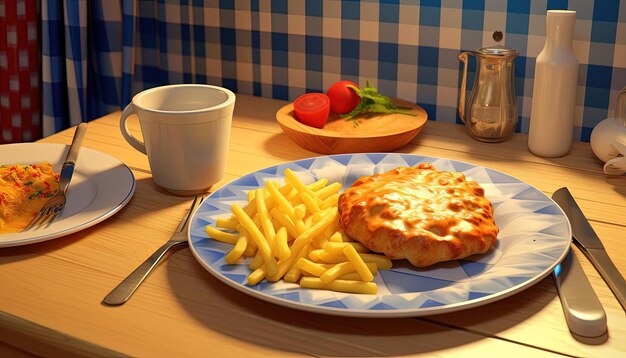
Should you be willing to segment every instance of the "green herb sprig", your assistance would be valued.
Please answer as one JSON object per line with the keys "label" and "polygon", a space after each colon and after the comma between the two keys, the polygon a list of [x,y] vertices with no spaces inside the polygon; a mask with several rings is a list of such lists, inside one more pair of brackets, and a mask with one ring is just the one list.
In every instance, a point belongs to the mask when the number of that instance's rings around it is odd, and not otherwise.
{"label": "green herb sprig", "polygon": [[361,114],[376,113],[382,113],[387,114],[392,113],[416,116],[416,114],[406,111],[413,109],[409,107],[402,107],[394,105],[389,97],[380,94],[375,87],[370,86],[369,81],[366,81],[366,86],[361,89],[352,85],[348,85],[361,99],[360,103],[350,112],[339,116],[348,120],[352,120],[355,126],[359,124],[355,117]]}

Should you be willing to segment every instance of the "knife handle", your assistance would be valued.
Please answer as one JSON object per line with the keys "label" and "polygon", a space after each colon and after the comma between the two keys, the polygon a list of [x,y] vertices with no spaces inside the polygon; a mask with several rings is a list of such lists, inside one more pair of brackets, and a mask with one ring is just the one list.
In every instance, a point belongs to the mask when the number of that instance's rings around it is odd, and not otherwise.
{"label": "knife handle", "polygon": [[617,269],[605,250],[601,249],[587,249],[582,251],[593,264],[614,294],[617,299],[626,312],[626,282],[621,274]]}
{"label": "knife handle", "polygon": [[86,133],[88,124],[83,122],[76,127],[73,139],[68,151],[60,173],[59,190],[65,193],[70,183],[73,173],[74,169],[82,143],[85,133]]}
{"label": "knife handle", "polygon": [[606,314],[572,249],[571,249],[566,257],[554,271],[554,277],[558,293],[560,298],[567,323],[570,330],[573,334],[583,337],[592,338],[603,336],[607,331],[607,323]]}
{"label": "knife handle", "polygon": [[88,124],[84,122],[77,125],[70,148],[69,148],[65,163],[75,163],[77,160],[84,136],[87,130]]}

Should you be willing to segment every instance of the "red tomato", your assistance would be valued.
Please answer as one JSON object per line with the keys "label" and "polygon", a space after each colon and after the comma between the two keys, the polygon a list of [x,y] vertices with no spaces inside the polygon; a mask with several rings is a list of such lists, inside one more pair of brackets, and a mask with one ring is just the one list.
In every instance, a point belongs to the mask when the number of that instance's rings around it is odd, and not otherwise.
{"label": "red tomato", "polygon": [[328,119],[330,108],[330,101],[327,95],[320,93],[307,93],[297,98],[294,102],[294,108],[296,119],[302,123],[313,127],[322,128]]}
{"label": "red tomato", "polygon": [[359,88],[355,83],[347,80],[343,80],[334,84],[328,89],[327,94],[330,100],[330,111],[337,114],[345,114],[351,111],[359,104],[361,97],[351,88],[347,87],[348,84]]}

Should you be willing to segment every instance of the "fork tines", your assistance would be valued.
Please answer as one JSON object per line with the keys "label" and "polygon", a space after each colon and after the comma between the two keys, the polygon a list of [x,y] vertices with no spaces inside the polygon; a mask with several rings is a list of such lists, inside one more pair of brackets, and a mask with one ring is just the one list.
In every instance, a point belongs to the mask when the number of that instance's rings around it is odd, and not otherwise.
{"label": "fork tines", "polygon": [[48,199],[42,208],[28,224],[22,231],[27,231],[33,229],[45,228],[49,226],[60,214],[64,210],[65,201],[64,199],[62,203],[58,203],[58,199],[56,196]]}

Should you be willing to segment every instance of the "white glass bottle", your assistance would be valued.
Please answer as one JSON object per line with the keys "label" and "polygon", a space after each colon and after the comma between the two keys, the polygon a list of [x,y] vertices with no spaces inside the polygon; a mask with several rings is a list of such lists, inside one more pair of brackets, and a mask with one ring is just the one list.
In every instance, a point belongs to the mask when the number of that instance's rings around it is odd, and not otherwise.
{"label": "white glass bottle", "polygon": [[567,10],[549,10],[547,14],[546,37],[544,48],[538,56],[536,60],[528,142],[528,147],[535,155],[543,157],[559,157],[567,154],[572,144],[574,114],[579,63],[572,49],[572,41],[576,12]]}

